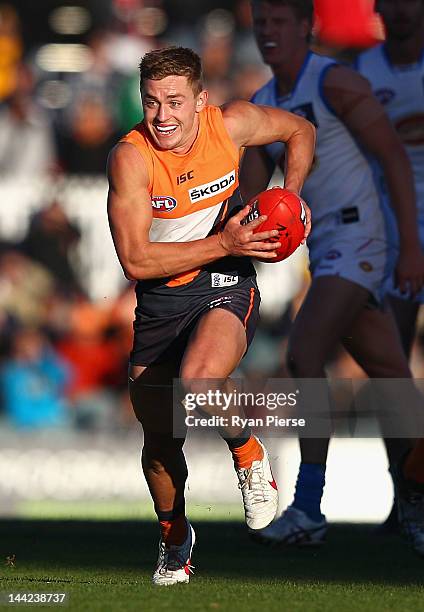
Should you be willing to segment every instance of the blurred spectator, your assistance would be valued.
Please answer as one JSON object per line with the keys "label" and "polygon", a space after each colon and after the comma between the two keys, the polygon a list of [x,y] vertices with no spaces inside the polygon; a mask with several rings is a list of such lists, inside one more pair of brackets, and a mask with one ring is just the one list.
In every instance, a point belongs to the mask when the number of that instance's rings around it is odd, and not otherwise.
{"label": "blurred spectator", "polygon": [[237,0],[235,4],[234,11],[237,27],[237,37],[234,52],[234,60],[240,68],[246,64],[251,65],[255,65],[266,71],[264,82],[268,80],[271,76],[269,68],[264,66],[259,52],[252,35],[252,25],[251,0]]}
{"label": "blurred spectator", "polygon": [[209,93],[208,104],[221,105],[228,101],[232,96],[232,83],[230,78],[232,67],[233,50],[234,40],[234,21],[232,15],[228,11],[221,9],[215,9],[205,16],[201,34],[201,49],[200,53],[202,58],[203,73],[205,81],[205,85]]}
{"label": "blurred spectator", "polygon": [[75,102],[69,125],[63,127],[62,131],[58,132],[58,139],[59,157],[65,171],[72,174],[105,174],[107,157],[110,150],[118,140],[120,135],[116,130],[112,115],[101,97],[88,94]]}
{"label": "blurred spectator", "polygon": [[226,79],[229,75],[231,66],[233,47],[233,39],[231,35],[221,36],[212,35],[209,30],[206,30],[203,37],[201,53],[204,77],[208,81],[219,79]]}
{"label": "blurred spectator", "polygon": [[1,309],[0,310],[0,364],[6,358],[10,355],[11,347],[11,341],[13,337],[17,327],[17,321],[12,315]]}
{"label": "blurred spectator", "polygon": [[54,282],[50,273],[42,266],[30,260],[15,249],[11,248],[5,250],[0,256],[0,309],[7,315],[16,319],[23,326],[40,326],[44,324],[46,316],[46,305],[54,290]]}
{"label": "blurred spectator", "polygon": [[167,24],[166,13],[160,8],[161,0],[156,0],[156,6],[144,7],[144,0],[116,0],[112,3],[116,18],[112,26],[108,38],[108,51],[110,60],[115,70],[122,74],[130,75],[134,73],[142,55],[152,49],[161,46],[155,36],[163,32]]}
{"label": "blurred spectator", "polygon": [[113,31],[108,34],[108,53],[111,63],[116,71],[120,73],[123,78],[116,108],[120,131],[126,133],[143,118],[140,96],[139,76],[137,68],[142,56],[151,49],[160,47],[161,43],[156,37],[165,30],[168,22],[167,15],[161,7],[161,1],[156,1],[154,6],[143,6],[144,3],[139,0],[122,1],[118,0],[114,5],[116,20],[114,24]]}
{"label": "blurred spectator", "polygon": [[10,96],[16,88],[18,72],[18,65],[21,59],[23,51],[23,47],[21,37],[19,17],[11,4],[0,4],[0,101],[4,100]]}
{"label": "blurred spectator", "polygon": [[[90,52],[91,59],[89,71],[71,73],[65,78],[71,87],[75,100],[78,100],[88,94],[101,98],[107,107],[112,111],[121,86],[123,76],[123,72],[119,71],[114,63],[114,59],[110,52],[111,42],[111,33],[106,30],[100,30],[91,34],[90,38],[87,42]],[[137,62],[132,67],[132,71],[136,70]]]}
{"label": "blurred spectator", "polygon": [[123,134],[129,131],[129,130],[143,119],[143,113],[141,103],[140,85],[138,72],[126,78],[123,85],[118,102],[118,111],[119,127]]}
{"label": "blurred spectator", "polygon": [[270,77],[270,72],[267,66],[260,66],[253,64],[244,64],[235,71],[232,81],[233,93],[233,97],[236,99],[241,99],[250,100],[254,93],[268,81]]}
{"label": "blurred spectator", "polygon": [[15,427],[31,429],[64,425],[67,423],[66,406],[62,396],[63,388],[69,377],[69,370],[61,359],[47,343],[38,330],[30,328],[24,328],[17,332],[13,340],[11,358],[2,368],[0,376],[1,388],[6,416]]}
{"label": "blurred spectator", "polygon": [[72,369],[74,376],[67,389],[67,393],[73,407],[76,423],[81,429],[104,428],[114,429],[120,420],[120,404],[118,398],[119,392],[127,385],[127,355],[122,350],[116,328],[109,325],[110,317],[109,311],[80,298],[73,305],[68,332],[57,344],[59,353]]}
{"label": "blurred spectator", "polygon": [[232,90],[230,81],[225,79],[216,79],[205,83],[205,86],[208,91],[208,103],[210,104],[219,106],[223,104],[228,101],[231,97]]}
{"label": "blurred spectator", "polygon": [[117,342],[120,348],[123,359],[127,362],[129,352],[131,351],[133,339],[133,332],[131,324],[134,318],[134,313],[136,305],[136,300],[133,283],[128,283],[120,294],[113,302],[109,310],[109,325],[117,330]]}
{"label": "blurred spectator", "polygon": [[34,81],[33,76],[28,66],[21,64],[17,70],[16,86],[0,109],[0,174],[18,175],[22,178],[30,179],[34,176],[47,173],[54,168],[55,161],[55,152],[52,129],[47,116],[44,112],[36,103],[34,97]]}
{"label": "blurred spectator", "polygon": [[[123,132],[120,124],[124,110],[120,108],[122,92],[127,75],[116,68],[111,52],[112,35],[108,30],[93,32],[88,41],[90,56],[90,68],[81,72],[72,72],[62,77],[71,92],[68,102],[56,116],[55,128],[60,162],[65,172],[73,174],[104,174],[108,152]],[[132,69],[136,73],[139,57],[133,64]]]}
{"label": "blurred spectator", "polygon": [[43,265],[52,275],[59,290],[66,293],[83,292],[71,264],[72,250],[77,244],[80,238],[80,229],[70,222],[59,202],[53,201],[50,205],[36,213],[31,220],[28,231],[21,244],[21,249],[26,256]]}

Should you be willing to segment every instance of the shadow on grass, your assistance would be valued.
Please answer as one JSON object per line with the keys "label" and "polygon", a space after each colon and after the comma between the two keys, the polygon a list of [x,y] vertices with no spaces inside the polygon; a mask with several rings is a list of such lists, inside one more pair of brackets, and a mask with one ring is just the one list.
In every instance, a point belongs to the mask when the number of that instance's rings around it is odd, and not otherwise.
{"label": "shadow on grass", "polygon": [[[397,585],[423,585],[424,560],[417,557],[399,536],[378,536],[373,534],[373,527],[365,525],[331,525],[326,545],[318,549],[267,548],[251,542],[243,524],[232,522],[195,522],[197,540],[195,563],[203,577],[269,581],[276,580],[312,581],[386,584]],[[0,520],[0,577],[11,579],[14,571],[16,578],[23,573],[29,578],[33,572],[61,576],[66,582],[66,574],[78,570],[97,575],[118,572],[121,578],[127,573],[131,578],[140,573],[151,573],[156,556],[158,531],[155,523],[148,521],[80,521]],[[7,567],[5,558],[16,554],[16,568]]]}

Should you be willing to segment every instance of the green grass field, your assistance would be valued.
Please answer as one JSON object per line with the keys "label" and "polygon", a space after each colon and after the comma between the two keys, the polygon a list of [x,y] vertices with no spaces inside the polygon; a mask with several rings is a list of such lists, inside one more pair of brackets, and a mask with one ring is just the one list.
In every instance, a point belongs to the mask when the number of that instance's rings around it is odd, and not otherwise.
{"label": "green grass field", "polygon": [[[416,557],[398,536],[383,537],[372,534],[372,527],[360,525],[335,525],[331,527],[326,545],[319,549],[270,549],[259,546],[249,540],[244,525],[238,520],[217,521],[213,512],[203,511],[203,520],[193,520],[198,541],[193,560],[196,570],[190,584],[166,588],[154,588],[150,582],[157,546],[157,527],[151,519],[131,520],[0,520],[0,589],[3,599],[7,592],[66,592],[69,598],[66,606],[48,606],[66,610],[108,611],[217,610],[234,612],[260,610],[319,612],[379,611],[418,612],[424,609],[424,560]],[[6,557],[16,556],[15,566],[7,564]]]}

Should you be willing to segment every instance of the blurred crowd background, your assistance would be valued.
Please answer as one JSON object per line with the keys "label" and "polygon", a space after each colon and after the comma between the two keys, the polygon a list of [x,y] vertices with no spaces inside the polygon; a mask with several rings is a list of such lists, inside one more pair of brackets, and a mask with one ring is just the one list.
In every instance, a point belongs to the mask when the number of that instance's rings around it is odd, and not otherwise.
{"label": "blurred crowd background", "polygon": [[[247,98],[271,76],[262,62],[252,35],[249,0],[203,0],[43,0],[39,2],[16,0],[0,4],[0,422],[13,428],[29,430],[58,427],[90,431],[98,429],[121,432],[136,426],[127,395],[127,361],[131,343],[134,302],[133,286],[125,280],[116,259],[107,226],[105,168],[108,151],[142,117],[137,67],[141,56],[150,49],[171,44],[190,46],[201,54],[211,103],[218,104],[233,98]],[[284,374],[284,349],[291,320],[308,283],[306,249],[300,250],[286,263],[258,267],[263,298],[262,323],[254,343],[242,367],[241,375],[276,376]],[[344,355],[338,355],[333,365],[337,376],[362,375]],[[417,348],[414,364],[420,370],[421,353]]]}

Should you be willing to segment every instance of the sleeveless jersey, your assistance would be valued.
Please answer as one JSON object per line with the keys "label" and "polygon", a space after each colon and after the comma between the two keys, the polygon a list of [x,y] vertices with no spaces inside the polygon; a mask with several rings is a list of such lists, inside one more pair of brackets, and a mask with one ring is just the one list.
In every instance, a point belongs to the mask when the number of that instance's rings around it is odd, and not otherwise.
{"label": "sleeveless jersey", "polygon": [[[384,237],[384,223],[377,190],[370,165],[349,131],[336,115],[325,98],[323,92],[323,82],[328,70],[338,64],[332,59],[309,52],[292,91],[288,94],[280,97],[276,77],[272,79],[253,96],[252,102],[278,107],[302,116],[312,122],[317,130],[316,157],[311,171],[303,187],[302,194],[312,211],[313,227],[308,243],[310,247],[323,237],[329,228],[339,224],[349,224],[344,227],[353,232],[372,229],[374,235]],[[284,144],[274,143],[264,147],[273,162],[278,163],[284,151]]]}
{"label": "sleeveless jersey", "polygon": [[[242,203],[238,188],[238,177],[240,153],[226,130],[220,108],[208,105],[199,115],[199,130],[194,144],[187,153],[181,154],[157,148],[150,138],[144,124],[140,123],[120,141],[133,144],[140,152],[147,166],[149,178],[149,192],[151,196],[153,218],[149,237],[152,242],[187,242],[205,238],[220,229],[232,214],[238,211]],[[210,293],[214,289],[237,284],[240,278],[254,275],[254,269],[248,258],[227,257],[199,269],[195,269],[171,278],[139,281],[137,285],[137,296],[141,293],[168,294],[172,295],[183,291],[188,294]]]}
{"label": "sleeveless jersey", "polygon": [[424,48],[420,61],[411,65],[392,65],[389,59],[384,45],[379,45],[357,56],[356,69],[368,79],[375,95],[383,105],[406,149],[413,169],[417,198],[417,205],[420,222],[424,224]]}

